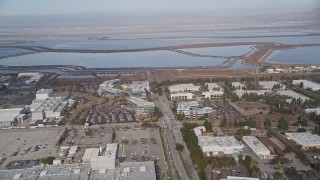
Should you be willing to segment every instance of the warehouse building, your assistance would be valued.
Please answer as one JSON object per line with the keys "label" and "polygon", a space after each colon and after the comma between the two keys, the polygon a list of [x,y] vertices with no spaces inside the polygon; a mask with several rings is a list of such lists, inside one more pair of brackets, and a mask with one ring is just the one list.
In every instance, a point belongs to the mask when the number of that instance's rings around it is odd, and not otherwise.
{"label": "warehouse building", "polygon": [[148,114],[152,114],[154,112],[155,104],[153,103],[140,98],[132,97],[132,96],[127,99],[128,104],[128,108],[135,110],[137,114],[147,115]]}
{"label": "warehouse building", "polygon": [[42,89],[37,92],[36,97],[36,98],[30,105],[26,106],[26,109],[31,111],[32,113],[32,122],[36,122],[38,120],[42,120],[48,118],[58,118],[63,115],[68,105],[68,103],[65,97],[58,96],[56,97],[52,97],[53,92],[52,89]]}
{"label": "warehouse building", "polygon": [[285,133],[287,139],[292,140],[298,144],[302,146],[302,149],[307,150],[316,149],[320,149],[320,136],[315,134],[312,134],[308,132],[303,132],[299,133]]}
{"label": "warehouse building", "polygon": [[87,149],[86,149],[84,154],[82,158],[82,162],[85,163],[89,163],[91,158],[99,156],[100,150],[99,148],[89,148]]}
{"label": "warehouse building", "polygon": [[302,84],[303,82],[303,88],[305,89],[309,88],[313,91],[317,91],[320,90],[320,84],[315,83],[311,81],[305,80],[294,80],[293,79],[292,84],[297,85],[299,86],[301,82]]}
{"label": "warehouse building", "polygon": [[234,136],[220,136],[216,137],[210,136],[198,136],[198,143],[204,154],[205,154],[208,156],[230,155],[231,155],[235,153],[241,152],[244,146],[240,142],[236,140]]}
{"label": "warehouse building", "polygon": [[274,156],[271,156],[270,151],[266,146],[262,143],[254,136],[243,136],[243,140],[257,156],[261,159],[270,159]]}
{"label": "warehouse building", "polygon": [[196,99],[196,96],[192,93],[173,93],[175,94],[170,94],[171,101],[172,100],[191,100]]}
{"label": "warehouse building", "polygon": [[206,133],[206,128],[203,126],[199,126],[197,127],[196,127],[193,129],[196,136],[202,136],[205,131]]}
{"label": "warehouse building", "polygon": [[195,92],[200,91],[200,86],[195,86],[194,84],[190,83],[188,84],[182,84],[174,85],[169,87],[169,91],[172,93],[185,92]]}
{"label": "warehouse building", "polygon": [[15,123],[20,122],[24,120],[25,120],[25,114],[20,114],[23,112],[23,108],[13,108],[11,109],[0,109],[0,127],[7,127],[11,126]]}
{"label": "warehouse building", "polygon": [[130,95],[135,97],[140,98],[146,99],[147,93],[148,92],[150,91],[149,81],[133,81],[129,88],[130,91]]}
{"label": "warehouse building", "polygon": [[111,144],[107,144],[106,148],[105,155],[101,156],[97,156],[93,157],[90,158],[90,163],[91,167],[93,170],[110,169],[115,169],[116,167],[116,161],[118,150],[118,145],[115,143]]}
{"label": "warehouse building", "polygon": [[180,102],[178,105],[177,109],[177,113],[183,114],[187,117],[199,117],[209,115],[214,110],[210,107],[201,107],[197,101],[191,101],[189,102]]}
{"label": "warehouse building", "polygon": [[292,100],[293,99],[299,100],[297,99],[299,99],[303,102],[310,99],[310,98],[307,97],[303,95],[298,93],[291,90],[285,90],[281,91],[277,91],[277,93],[278,95],[291,97],[292,99],[291,99],[288,101],[286,101],[290,103]]}
{"label": "warehouse building", "polygon": [[275,85],[280,85],[280,86],[279,90],[283,90],[286,89],[286,86],[276,81],[260,81],[259,84],[264,90],[272,90]]}

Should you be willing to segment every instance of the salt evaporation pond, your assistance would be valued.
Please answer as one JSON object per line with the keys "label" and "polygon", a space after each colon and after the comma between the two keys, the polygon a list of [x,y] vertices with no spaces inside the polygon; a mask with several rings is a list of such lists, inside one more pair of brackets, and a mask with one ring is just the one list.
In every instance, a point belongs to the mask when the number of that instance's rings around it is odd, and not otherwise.
{"label": "salt evaporation pond", "polygon": [[298,48],[286,50],[276,50],[271,53],[266,59],[266,61],[274,63],[285,64],[320,64],[320,47],[305,47],[303,48]]}

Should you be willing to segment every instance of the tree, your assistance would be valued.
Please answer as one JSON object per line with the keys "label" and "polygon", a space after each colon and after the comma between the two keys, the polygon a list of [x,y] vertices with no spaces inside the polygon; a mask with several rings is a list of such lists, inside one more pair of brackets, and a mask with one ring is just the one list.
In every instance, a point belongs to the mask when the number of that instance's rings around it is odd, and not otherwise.
{"label": "tree", "polygon": [[280,130],[287,131],[288,129],[288,122],[289,121],[285,120],[282,116],[278,122],[278,127]]}
{"label": "tree", "polygon": [[53,159],[54,161],[55,157],[50,156],[46,158],[44,158],[40,161],[44,164],[47,164],[52,165],[53,163]]}
{"label": "tree", "polygon": [[176,145],[175,149],[180,152],[182,152],[184,150],[184,146],[183,145],[179,143],[175,143],[175,147]]}
{"label": "tree", "polygon": [[302,82],[300,82],[299,85],[300,88],[304,88],[304,83]]}
{"label": "tree", "polygon": [[265,122],[264,120],[264,125],[268,127],[271,127],[272,125],[272,123],[270,119],[268,117]]}
{"label": "tree", "polygon": [[205,123],[204,121],[203,125],[206,129],[207,132],[212,132],[212,126],[210,122],[207,121],[209,120],[205,120]]}

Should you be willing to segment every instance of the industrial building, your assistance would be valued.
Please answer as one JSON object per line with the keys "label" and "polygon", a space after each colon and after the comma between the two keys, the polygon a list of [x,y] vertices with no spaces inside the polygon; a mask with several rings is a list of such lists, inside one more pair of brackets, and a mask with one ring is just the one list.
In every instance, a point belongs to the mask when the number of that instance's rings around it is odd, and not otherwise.
{"label": "industrial building", "polygon": [[150,90],[149,81],[133,81],[129,87],[130,93],[130,95],[135,97],[140,98],[146,99],[147,92],[151,91]]}
{"label": "industrial building", "polygon": [[140,98],[133,97],[129,97],[127,100],[128,104],[128,108],[135,110],[137,114],[144,114],[142,115],[152,114],[154,112],[155,104],[153,103]]}
{"label": "industrial building", "polygon": [[308,132],[303,132],[299,133],[285,133],[287,139],[292,140],[298,144],[302,146],[302,149],[307,150],[316,149],[320,149],[320,136],[315,134],[312,134]]}
{"label": "industrial building", "polygon": [[199,117],[208,115],[214,110],[210,107],[201,107],[197,101],[191,101],[189,102],[180,102],[178,105],[177,109],[177,113],[183,114],[187,117]]}
{"label": "industrial building", "polygon": [[197,127],[196,127],[193,129],[196,136],[202,136],[205,131],[206,133],[206,128],[203,126],[199,126]]}
{"label": "industrial building", "polygon": [[320,113],[320,107],[316,107],[318,108],[311,108],[305,109],[305,112],[308,113],[312,113],[313,112],[317,114],[318,116]]}
{"label": "industrial building", "polygon": [[112,143],[114,144],[107,144],[106,151],[104,155],[103,156],[99,156],[91,157],[90,160],[90,165],[93,170],[110,169],[115,169],[116,167],[116,161],[118,150],[118,144],[116,143]]}
{"label": "industrial building", "polygon": [[194,84],[190,83],[188,84],[182,84],[174,85],[169,87],[169,91],[172,93],[185,92],[195,92],[200,91],[200,86],[195,86]]}
{"label": "industrial building", "polygon": [[154,161],[147,161],[143,162],[128,162],[120,163],[115,174],[115,179],[132,180],[143,180],[141,179],[148,180],[156,180],[156,175]]}
{"label": "industrial building", "polygon": [[191,100],[196,99],[196,96],[192,93],[172,93],[174,94],[170,94],[171,101],[172,100]]}
{"label": "industrial building", "polygon": [[320,84],[315,83],[311,81],[305,80],[294,80],[293,79],[292,84],[297,85],[299,86],[301,82],[302,84],[303,82],[303,88],[305,89],[309,88],[313,91],[317,91],[320,90]]}
{"label": "industrial building", "polygon": [[25,120],[26,116],[25,114],[20,114],[23,112],[23,108],[14,108],[10,109],[0,109],[0,127],[5,127],[12,126],[14,123],[21,122],[24,120]]}
{"label": "industrial building", "polygon": [[99,156],[100,152],[100,149],[98,148],[90,148],[86,149],[84,154],[82,158],[82,162],[85,163],[89,163],[91,158]]}
{"label": "industrial building", "polygon": [[293,99],[299,100],[297,99],[299,99],[303,102],[310,99],[310,98],[307,97],[303,95],[298,93],[291,90],[285,90],[281,91],[277,91],[277,93],[278,95],[291,97],[292,99],[290,99],[288,100],[290,101],[286,101],[290,103],[292,100]]}
{"label": "industrial building", "polygon": [[254,136],[243,136],[243,140],[257,156],[261,159],[271,159],[272,157],[269,149]]}
{"label": "industrial building", "polygon": [[282,90],[286,89],[286,86],[276,81],[260,81],[259,84],[264,90],[272,90],[275,85],[280,85],[280,88],[278,89]]}
{"label": "industrial building", "polygon": [[236,90],[235,92],[237,96],[241,98],[244,94],[249,94],[253,93],[251,94],[263,95],[268,94],[272,92],[271,90]]}
{"label": "industrial building", "polygon": [[210,136],[198,136],[198,143],[204,154],[205,154],[208,156],[230,155],[239,152],[241,152],[244,146],[243,144],[236,140],[234,136],[220,136],[216,137]]}
{"label": "industrial building", "polygon": [[42,120],[48,118],[58,118],[62,115],[63,115],[68,105],[68,104],[67,100],[63,97],[58,96],[56,97],[52,97],[53,92],[52,89],[42,89],[38,91],[36,95],[36,99],[32,101],[31,105],[26,106],[26,109],[30,110],[32,113],[32,122],[36,122],[38,120]]}

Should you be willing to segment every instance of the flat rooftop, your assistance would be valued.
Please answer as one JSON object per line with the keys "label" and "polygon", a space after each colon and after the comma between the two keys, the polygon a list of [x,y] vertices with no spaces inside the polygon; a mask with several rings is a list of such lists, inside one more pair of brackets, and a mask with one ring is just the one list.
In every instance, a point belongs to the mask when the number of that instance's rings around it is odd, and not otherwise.
{"label": "flat rooftop", "polygon": [[217,91],[224,90],[220,87],[222,86],[217,85],[219,84],[213,83],[205,83],[206,86],[208,86],[208,90],[211,91]]}
{"label": "flat rooftop", "polygon": [[242,146],[243,146],[240,142],[236,140],[234,136],[219,136],[215,137],[211,136],[198,136],[198,141],[199,145],[206,146],[212,146],[225,147]]}
{"label": "flat rooftop", "polygon": [[320,84],[318,84],[308,80],[294,80],[293,79],[292,84],[298,85],[302,82],[304,86],[304,88],[305,88],[320,89]]}
{"label": "flat rooftop", "polygon": [[106,148],[105,155],[108,159],[116,159],[116,156],[118,147],[117,143],[113,143],[111,144],[107,144]]}
{"label": "flat rooftop", "polygon": [[116,179],[120,179],[137,180],[143,180],[141,179],[150,180],[156,180],[155,166],[153,161],[147,161],[145,162],[128,162],[120,163],[118,171],[116,171],[115,176]]}
{"label": "flat rooftop", "polygon": [[135,104],[143,106],[154,106],[154,103],[148,101],[140,98],[136,98],[136,97],[131,96],[128,98],[128,102],[129,101]]}
{"label": "flat rooftop", "polygon": [[300,133],[285,133],[286,136],[290,138],[297,143],[303,146],[320,146],[320,136],[315,134],[312,134],[308,132],[302,132]]}
{"label": "flat rooftop", "polygon": [[263,152],[269,151],[270,153],[270,150],[261,142],[254,136],[243,136],[243,139],[248,146],[256,153],[258,154],[260,152],[265,151]]}
{"label": "flat rooftop", "polygon": [[287,96],[297,99],[299,99],[299,98],[304,101],[309,99],[308,97],[298,93],[291,90],[284,90],[282,91],[278,91],[276,92],[280,95]]}
{"label": "flat rooftop", "polygon": [[173,85],[169,87],[170,92],[178,91],[182,90],[180,91],[189,90],[196,91],[200,90],[200,86],[195,86],[194,84],[190,83],[188,84],[183,84]]}
{"label": "flat rooftop", "polygon": [[274,85],[280,84],[282,90],[283,89],[286,87],[284,85],[276,81],[261,81],[260,80],[259,85],[265,88],[266,89],[272,89]]}

